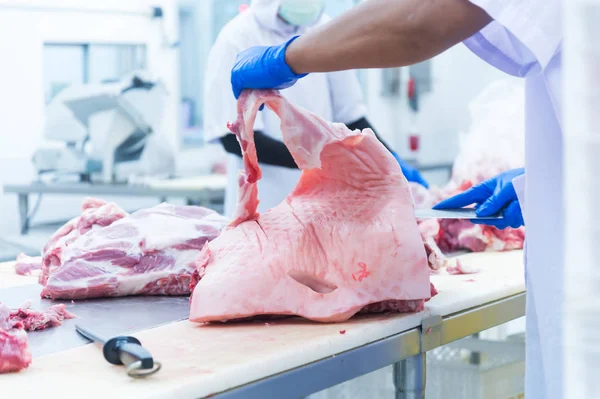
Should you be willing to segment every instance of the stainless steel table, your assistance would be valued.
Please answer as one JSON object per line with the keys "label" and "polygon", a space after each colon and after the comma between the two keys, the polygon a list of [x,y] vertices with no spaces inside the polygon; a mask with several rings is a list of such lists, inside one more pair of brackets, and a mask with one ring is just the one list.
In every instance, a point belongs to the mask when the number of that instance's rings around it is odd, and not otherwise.
{"label": "stainless steel table", "polygon": [[[300,398],[393,364],[397,398],[422,398],[427,379],[425,361],[436,348],[456,342],[456,348],[467,348],[472,353],[490,353],[488,346],[492,341],[471,340],[467,347],[461,339],[523,316],[525,312],[525,288],[523,279],[522,251],[470,254],[471,261],[481,262],[481,272],[468,276],[435,275],[430,278],[440,293],[430,301],[424,312],[416,314],[363,317],[338,325],[295,321],[250,325],[215,325],[209,328],[202,328],[186,322],[169,324],[140,332],[138,337],[150,348],[159,351],[166,372],[157,380],[134,384],[99,359],[84,347],[58,352],[37,358],[36,365],[26,372],[0,376],[0,386],[19,391],[23,398],[39,398],[40,392],[55,391],[72,383],[65,397],[79,397],[83,393],[100,398],[118,392],[127,397],[244,398]],[[0,265],[0,286],[8,288],[35,282],[35,277],[15,276],[11,264]],[[493,351],[507,353],[506,342],[511,352],[522,352],[524,343],[497,341]],[[47,380],[48,370],[53,371],[53,379]],[[188,351],[190,341],[198,344]],[[468,364],[477,364],[476,358]]]}
{"label": "stainless steel table", "polygon": [[165,187],[157,188],[139,185],[117,184],[69,183],[53,183],[34,182],[27,184],[9,184],[4,186],[4,193],[14,193],[18,195],[18,203],[21,226],[21,234],[26,234],[30,226],[30,220],[28,220],[29,204],[29,195],[34,194],[46,194],[104,196],[131,196],[156,197],[163,201],[170,197],[184,197],[188,204],[198,205],[219,210],[223,203],[224,197],[224,188],[208,188],[204,187],[190,188]]}

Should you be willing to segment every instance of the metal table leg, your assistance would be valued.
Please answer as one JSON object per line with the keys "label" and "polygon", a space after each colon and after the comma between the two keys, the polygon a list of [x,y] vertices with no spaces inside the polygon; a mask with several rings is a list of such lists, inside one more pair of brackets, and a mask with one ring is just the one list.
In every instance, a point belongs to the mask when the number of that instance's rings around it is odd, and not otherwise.
{"label": "metal table leg", "polygon": [[28,200],[28,194],[24,193],[18,193],[18,202],[20,219],[21,227],[21,235],[26,235],[29,229],[28,211],[29,213]]}
{"label": "metal table leg", "polygon": [[[480,365],[481,363],[481,353],[479,352],[472,352],[470,356],[470,363],[473,365]],[[476,339],[479,339],[479,333],[476,333],[471,336]]]}
{"label": "metal table leg", "polygon": [[422,353],[408,358],[407,358],[393,365],[394,387],[395,385],[396,392],[395,399],[425,399],[426,375],[426,353]]}

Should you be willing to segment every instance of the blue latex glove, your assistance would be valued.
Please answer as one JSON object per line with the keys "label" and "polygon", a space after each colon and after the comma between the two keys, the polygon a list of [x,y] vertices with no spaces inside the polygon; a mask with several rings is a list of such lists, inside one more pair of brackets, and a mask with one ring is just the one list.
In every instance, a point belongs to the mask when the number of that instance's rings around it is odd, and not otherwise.
{"label": "blue latex glove", "polygon": [[400,159],[397,153],[392,152],[393,156],[398,162],[404,175],[409,182],[414,182],[420,184],[426,188],[430,188],[428,184],[419,171],[419,170],[405,162]]}
{"label": "blue latex glove", "polygon": [[252,47],[238,54],[233,68],[231,72],[231,82],[234,96],[238,99],[243,89],[282,89],[290,87],[299,79],[308,74],[295,74],[287,64],[285,60],[285,53],[289,44],[300,36],[295,36],[285,43],[277,46],[258,46]]}
{"label": "blue latex glove", "polygon": [[518,200],[512,181],[516,177],[524,173],[524,168],[510,170],[504,172],[493,178],[487,180],[476,186],[472,187],[464,192],[445,200],[433,207],[435,209],[448,209],[461,208],[473,204],[477,204],[476,212],[477,216],[490,216],[499,212],[503,211],[504,218],[499,220],[471,220],[476,224],[487,224],[502,229],[509,227],[517,228],[524,225],[524,221]]}

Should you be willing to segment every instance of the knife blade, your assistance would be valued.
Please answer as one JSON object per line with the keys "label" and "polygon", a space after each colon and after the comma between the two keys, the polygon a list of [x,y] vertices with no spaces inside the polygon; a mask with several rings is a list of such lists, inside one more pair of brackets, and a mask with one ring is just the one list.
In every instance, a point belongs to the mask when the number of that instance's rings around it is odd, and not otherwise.
{"label": "knife blade", "polygon": [[415,215],[417,219],[429,219],[433,218],[440,219],[470,219],[489,220],[493,220],[502,219],[503,217],[502,213],[483,217],[476,215],[474,208],[458,208],[456,209],[439,210],[431,209],[419,209],[415,210]]}
{"label": "knife blade", "polygon": [[149,376],[157,372],[161,367],[161,363],[154,361],[152,356],[149,351],[145,349],[137,338],[130,336],[119,336],[108,339],[107,340],[91,330],[80,325],[76,325],[75,328],[78,333],[90,341],[99,343],[103,345],[103,353],[104,357],[109,363],[117,365],[125,365],[129,377],[136,378],[141,378]]}

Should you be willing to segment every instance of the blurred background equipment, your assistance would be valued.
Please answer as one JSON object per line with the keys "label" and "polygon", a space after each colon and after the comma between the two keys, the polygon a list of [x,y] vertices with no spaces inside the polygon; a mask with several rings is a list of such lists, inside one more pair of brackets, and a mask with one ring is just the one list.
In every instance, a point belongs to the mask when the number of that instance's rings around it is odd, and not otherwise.
{"label": "blurred background equipment", "polygon": [[[116,201],[128,211],[148,207],[166,199],[174,203],[202,203],[219,209],[219,177],[223,170],[223,152],[200,142],[192,146],[184,140],[186,128],[181,116],[187,107],[187,122],[192,125],[201,121],[201,116],[194,113],[196,94],[189,96],[180,89],[188,84],[190,93],[195,93],[196,85],[180,80],[182,66],[189,63],[189,58],[179,56],[183,52],[201,61],[202,55],[198,29],[186,35],[186,48],[180,40],[180,18],[187,6],[175,0],[137,0],[75,3],[67,0],[48,0],[30,1],[0,0],[0,33],[11,40],[0,42],[0,52],[5,60],[0,71],[0,108],[5,110],[0,121],[0,179],[0,207],[3,215],[0,236],[11,243],[38,249],[55,228],[76,215],[84,197],[96,192],[108,201]],[[135,76],[155,85],[150,91],[141,88],[123,92]],[[99,99],[101,93],[112,101],[112,110]],[[73,111],[90,115],[87,121],[78,120]],[[201,71],[192,64],[190,69],[202,80]],[[64,102],[68,97],[77,97],[78,105]],[[168,180],[169,184],[161,183],[168,174],[181,179]],[[196,10],[206,2],[190,1]],[[42,174],[43,182],[39,181],[38,171],[49,172]],[[31,219],[36,224],[28,230]],[[211,20],[211,14],[201,16]],[[20,236],[22,230],[29,234]]]}
{"label": "blurred background equipment", "polygon": [[131,176],[171,176],[175,171],[174,154],[161,133],[161,123],[167,92],[162,82],[144,79],[144,72],[135,72],[114,83],[74,85],[63,90],[52,99],[46,110],[46,122],[44,128],[44,138],[50,142],[37,150],[32,158],[38,173],[73,174],[78,175],[84,181],[101,181],[105,183],[127,182]]}

